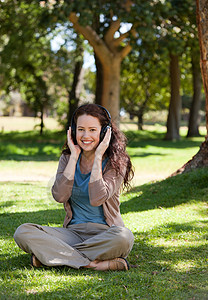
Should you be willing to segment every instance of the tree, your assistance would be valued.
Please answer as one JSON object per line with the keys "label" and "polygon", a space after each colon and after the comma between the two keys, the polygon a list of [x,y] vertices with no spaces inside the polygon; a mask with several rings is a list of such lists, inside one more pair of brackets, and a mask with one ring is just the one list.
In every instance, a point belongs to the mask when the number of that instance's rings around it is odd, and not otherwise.
{"label": "tree", "polygon": [[36,115],[40,112],[40,117],[41,121],[40,126],[40,132],[41,136],[43,134],[44,122],[44,111],[49,107],[51,100],[51,98],[48,92],[48,89],[46,81],[44,80],[42,76],[40,76],[36,75],[34,70],[33,75],[33,80],[31,81],[25,81],[23,84],[22,80],[19,81],[20,87],[20,91],[25,99],[29,104],[31,108],[32,108]]}
{"label": "tree", "polygon": [[171,94],[167,124],[167,132],[165,138],[167,140],[178,140],[180,137],[179,130],[180,126],[181,112],[181,106],[180,85],[180,76],[179,61],[179,56],[172,53],[170,53],[170,76],[171,90]]}
{"label": "tree", "polygon": [[101,64],[102,72],[102,79],[103,83],[102,88],[102,95],[101,102],[103,106],[110,110],[111,114],[113,120],[118,121],[119,111],[119,95],[120,73],[120,68],[121,62],[126,55],[131,51],[131,47],[129,43],[124,47],[120,49],[121,42],[125,39],[126,35],[124,36],[120,35],[120,37],[115,39],[114,37],[116,32],[118,31],[121,25],[121,21],[118,19],[114,21],[113,18],[115,15],[111,15],[110,25],[102,40],[95,32],[92,27],[88,26],[82,26],[79,22],[79,17],[73,12],[69,15],[69,19],[73,24],[74,28],[86,38],[90,43],[93,48],[98,59]]}
{"label": "tree", "polygon": [[[61,119],[65,114],[65,117],[62,123],[66,129],[69,127],[71,118],[74,110],[78,107],[78,105],[80,94],[79,86],[81,73],[83,64],[83,54],[84,50],[83,44],[83,40],[78,34],[74,34],[70,41],[66,40],[65,42],[55,54],[54,52],[53,64],[50,69],[51,80],[53,84],[54,92],[57,96],[57,98],[63,99],[67,99],[67,105],[63,106],[65,112],[61,112]],[[72,32],[71,27],[68,31]],[[71,42],[69,47],[68,42]]]}
{"label": "tree", "polygon": [[191,58],[192,67],[193,93],[192,101],[190,110],[189,119],[188,130],[187,137],[191,137],[198,136],[200,135],[199,130],[199,113],[201,105],[201,90],[202,86],[201,82],[200,63],[200,58],[199,51],[195,51],[195,49],[192,49]]}
{"label": "tree", "polygon": [[207,15],[208,8],[208,4],[207,0],[196,0],[197,7],[196,11],[197,19],[197,23],[199,36],[200,54],[200,63],[202,76],[206,100],[206,126],[207,134],[205,137],[205,141],[201,144],[200,149],[196,155],[182,167],[176,171],[173,175],[186,172],[196,168],[208,166],[208,38],[207,40],[208,32],[208,13]]}
{"label": "tree", "polygon": [[[198,0],[196,1],[197,5],[197,22],[199,35],[200,55],[201,55],[200,62],[203,81],[206,100],[206,124],[207,134],[208,132],[208,38],[207,40],[208,32],[208,13],[207,15],[208,7],[208,2],[205,0]],[[206,135],[206,142],[208,137]]]}
{"label": "tree", "polygon": [[[47,8],[41,7],[37,1],[19,1],[13,0],[11,1],[5,1],[0,3],[1,20],[0,35],[0,39],[2,42],[2,46],[0,50],[1,56],[1,88],[8,92],[14,90],[18,90],[22,93],[22,98],[26,101],[34,112],[41,117],[40,132],[42,133],[44,125],[43,118],[45,111],[50,109],[52,112],[54,103],[60,102],[59,99],[67,98],[70,107],[73,101],[76,108],[78,98],[74,99],[79,75],[81,69],[83,57],[83,51],[80,46],[84,41],[80,40],[79,44],[77,34],[73,34],[70,40],[68,33],[70,29],[68,25],[63,27],[48,19],[50,13]],[[51,42],[56,34],[60,34],[60,30],[63,35],[63,41],[67,32],[67,41],[59,51],[52,51]],[[71,107],[67,114],[69,117],[74,108]],[[70,52],[67,48],[69,41],[71,49]],[[68,107],[64,107],[66,113]],[[67,118],[65,118],[65,126],[67,122]],[[77,50],[74,50],[78,44]]]}
{"label": "tree", "polygon": [[171,0],[163,3],[169,7],[169,10],[163,16],[163,20],[160,25],[161,43],[168,50],[169,54],[169,59],[170,89],[171,95],[170,100],[168,117],[167,122],[167,130],[166,134],[165,139],[170,140],[178,140],[180,137],[179,128],[180,130],[181,112],[181,105],[182,107],[180,89],[181,91],[180,66],[180,57],[185,50],[186,44],[187,35],[189,31],[189,27],[190,23],[188,17],[189,14],[193,13],[193,6],[190,0],[187,0],[182,2],[178,0]]}
{"label": "tree", "polygon": [[128,57],[125,58],[122,64],[121,81],[121,105],[130,115],[138,118],[138,129],[142,131],[143,125],[143,119],[144,113],[150,110],[154,111],[163,109],[167,108],[169,93],[167,93],[167,87],[169,84],[168,78],[164,77],[164,73],[167,67],[165,57],[159,55],[153,47],[153,44],[145,43],[143,42],[141,48],[137,50],[133,50]]}
{"label": "tree", "polygon": [[22,92],[23,96],[36,113],[41,112],[41,122],[40,131],[42,134],[43,126],[44,126],[43,119],[44,110],[51,104],[51,98],[48,91],[47,78],[46,70],[51,61],[51,52],[49,34],[48,28],[43,24],[43,16],[46,10],[40,9],[40,6],[36,2],[26,3],[24,0],[19,2],[14,0],[12,1],[5,1],[0,3],[1,22],[0,33],[0,39],[3,40],[1,51],[1,88],[7,91],[8,93],[13,90],[18,90]]}
{"label": "tree", "polygon": [[200,118],[199,113],[201,106],[201,95],[202,85],[200,67],[200,53],[199,48],[198,33],[196,21],[196,8],[194,3],[192,12],[188,14],[188,20],[190,24],[186,36],[186,53],[188,53],[190,57],[191,64],[192,82],[192,99],[189,116],[188,130],[187,137],[199,136],[199,128]]}
{"label": "tree", "polygon": [[[57,16],[57,23],[63,15],[72,23],[75,30],[79,33],[83,35],[93,48],[96,56],[96,64],[98,68],[99,75],[102,80],[102,87],[100,87],[102,98],[98,101],[109,110],[114,120],[118,122],[119,118],[120,69],[122,60],[128,55],[132,48],[131,42],[135,40],[133,27],[136,27],[140,31],[144,30],[145,34],[148,35],[148,31],[152,20],[151,16],[153,9],[154,3],[139,1],[137,1],[135,5],[131,0],[104,1],[104,0],[99,1],[95,0],[88,2],[83,0],[81,1],[60,1],[45,1],[45,6],[52,10],[52,15]],[[124,23],[127,29],[123,33],[121,29]],[[99,23],[95,26],[95,19]],[[100,78],[98,83],[101,83]]]}
{"label": "tree", "polygon": [[168,117],[167,122],[167,130],[166,134],[165,139],[172,140],[176,140],[180,138],[180,133],[179,133],[181,117],[181,109],[182,105],[181,96],[182,89],[181,82],[181,69],[182,57],[183,53],[187,53],[188,46],[190,49],[190,41],[194,31],[196,35],[195,8],[195,3],[191,0],[186,0],[182,2],[179,0],[171,0],[163,2],[163,4],[168,10],[161,9],[161,17],[157,27],[158,31],[158,41],[162,47],[163,51],[168,51],[169,55],[169,61],[170,93],[171,95],[170,100]]}

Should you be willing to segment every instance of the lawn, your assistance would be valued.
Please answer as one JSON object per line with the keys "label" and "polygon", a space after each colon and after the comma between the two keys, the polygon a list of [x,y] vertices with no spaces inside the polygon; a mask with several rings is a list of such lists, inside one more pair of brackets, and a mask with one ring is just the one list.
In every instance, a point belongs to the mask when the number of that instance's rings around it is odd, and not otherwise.
{"label": "lawn", "polygon": [[126,132],[129,142],[127,147],[135,168],[134,186],[130,192],[124,192],[121,196],[121,211],[125,224],[133,231],[135,238],[135,243],[132,251],[128,259],[132,267],[129,272],[99,272],[88,270],[74,270],[66,267],[33,269],[30,265],[30,256],[19,249],[13,240],[13,233],[18,226],[25,222],[30,222],[53,226],[62,226],[64,211],[62,206],[51,199],[48,182],[55,172],[62,145],[65,139],[63,132],[47,131],[41,138],[36,131],[20,132],[8,132],[1,135],[0,153],[1,165],[0,200],[0,216],[1,220],[0,235],[0,254],[1,258],[0,271],[0,299],[135,299],[208,299],[208,214],[207,210],[208,176],[208,169],[202,169],[190,173],[164,179],[192,157],[198,150],[203,137],[190,139],[183,138],[177,142],[168,142],[163,140],[164,131],[152,128],[143,132],[131,131]]}

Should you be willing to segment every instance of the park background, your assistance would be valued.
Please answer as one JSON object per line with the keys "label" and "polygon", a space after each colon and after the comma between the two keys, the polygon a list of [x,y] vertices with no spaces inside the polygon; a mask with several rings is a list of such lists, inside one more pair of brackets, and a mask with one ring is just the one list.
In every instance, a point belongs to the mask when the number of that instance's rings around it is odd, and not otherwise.
{"label": "park background", "polygon": [[[207,168],[198,168],[191,172],[170,176],[197,153],[207,134],[206,103],[200,72],[200,53],[196,20],[196,6],[194,1],[89,1],[5,1],[0,1],[0,67],[0,157],[1,161],[0,172],[1,234],[0,295],[2,299],[69,299],[170,299],[208,299],[207,220]],[[99,273],[88,270],[74,270],[63,267],[34,269],[30,266],[30,257],[19,249],[13,241],[13,233],[20,224],[29,222],[52,226],[62,226],[64,215],[63,207],[52,199],[50,191],[72,113],[78,106],[88,101],[104,105],[110,112],[113,119],[127,136],[127,149],[136,170],[131,190],[121,194],[121,212],[125,223],[135,234],[135,245],[128,259],[132,268],[128,273],[118,272]]]}

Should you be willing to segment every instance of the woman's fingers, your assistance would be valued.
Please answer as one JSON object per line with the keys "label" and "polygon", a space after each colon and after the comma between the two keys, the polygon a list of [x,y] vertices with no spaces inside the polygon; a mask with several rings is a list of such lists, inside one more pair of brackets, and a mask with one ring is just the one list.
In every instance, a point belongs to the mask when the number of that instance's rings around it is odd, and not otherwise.
{"label": "woman's fingers", "polygon": [[102,142],[100,143],[103,144],[101,143],[106,144],[104,145],[108,147],[110,143],[111,137],[111,129],[109,126]]}
{"label": "woman's fingers", "polygon": [[111,135],[111,127],[108,127],[106,134],[104,138],[106,138],[106,140],[108,143],[109,144],[110,143]]}
{"label": "woman's fingers", "polygon": [[111,137],[111,129],[110,127],[108,128],[103,140],[98,146],[96,150],[96,154],[98,154],[103,155],[109,146]]}
{"label": "woman's fingers", "polygon": [[71,146],[69,145],[74,144],[71,136],[71,127],[69,127],[69,129],[67,131],[67,138],[68,146]]}

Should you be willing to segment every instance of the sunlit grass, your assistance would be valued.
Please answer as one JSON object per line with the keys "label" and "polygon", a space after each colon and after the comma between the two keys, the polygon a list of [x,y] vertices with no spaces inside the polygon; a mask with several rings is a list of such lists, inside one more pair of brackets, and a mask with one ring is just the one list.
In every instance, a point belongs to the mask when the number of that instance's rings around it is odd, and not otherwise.
{"label": "sunlit grass", "polygon": [[[1,147],[8,150],[7,154],[1,152],[1,180],[11,179],[7,182],[3,180],[0,184],[0,254],[1,258],[0,269],[0,299],[119,299],[208,299],[208,206],[207,202],[208,186],[208,169],[204,169],[159,181],[160,179],[168,176],[195,154],[204,138],[182,139],[174,143],[163,140],[164,130],[160,130],[154,130],[139,132],[126,131],[129,140],[128,151],[136,168],[135,173],[134,188],[128,193],[124,192],[121,196],[121,213],[126,226],[131,229],[135,237],[135,243],[132,251],[128,259],[130,264],[136,266],[128,272],[111,272],[101,273],[89,270],[74,270],[66,267],[33,269],[30,265],[30,256],[19,249],[13,239],[14,230],[22,223],[29,222],[52,226],[62,226],[65,214],[62,204],[56,203],[52,198],[48,181],[55,174],[62,145],[65,139],[65,134],[60,132],[48,132],[41,137],[37,132],[29,132],[9,133],[1,135]],[[19,178],[19,182],[10,181],[15,178]]]}
{"label": "sunlit grass", "polygon": [[133,231],[135,238],[135,243],[132,251],[128,259],[130,264],[138,266],[127,273],[115,272],[100,273],[89,270],[75,270],[67,268],[51,268],[33,269],[29,264],[30,256],[19,249],[16,245],[12,237],[15,230],[21,223],[30,222],[53,226],[62,226],[64,215],[62,204],[57,203],[49,197],[48,189],[44,183],[37,182],[29,183],[19,183],[7,182],[0,184],[0,209],[1,221],[0,234],[1,256],[0,275],[2,286],[0,294],[13,299],[25,299],[29,296],[33,298],[54,299],[64,299],[73,297],[73,299],[106,299],[110,298],[117,299],[135,299],[139,297],[143,299],[194,299],[206,299],[208,282],[208,251],[207,190],[208,170],[204,169],[188,174],[182,175],[159,182],[136,187],[132,191],[121,196],[121,211],[125,224]]}

